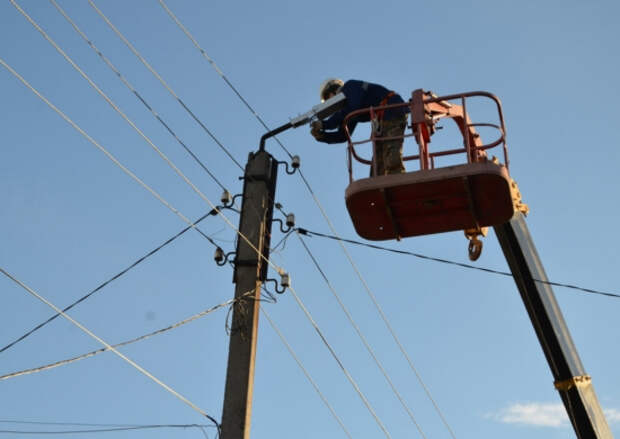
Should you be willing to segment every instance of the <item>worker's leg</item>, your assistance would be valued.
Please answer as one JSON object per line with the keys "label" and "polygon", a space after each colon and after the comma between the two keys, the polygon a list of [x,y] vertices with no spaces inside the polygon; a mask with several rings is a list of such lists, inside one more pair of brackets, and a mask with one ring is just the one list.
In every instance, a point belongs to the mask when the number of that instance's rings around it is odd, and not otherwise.
{"label": "worker's leg", "polygon": [[403,156],[402,152],[404,131],[406,127],[406,114],[397,119],[391,120],[385,120],[382,122],[381,133],[382,137],[398,137],[395,139],[382,141],[382,151],[383,161],[385,168],[385,173],[390,174],[403,173],[405,170],[403,162]]}
{"label": "worker's leg", "polygon": [[[384,158],[385,154],[384,143],[378,139],[376,142],[376,150],[372,160],[376,162],[376,175],[385,175],[385,169]],[[369,175],[374,176],[372,167]]]}
{"label": "worker's leg", "polygon": [[371,128],[372,132],[376,139],[373,146],[373,154],[372,159],[373,163],[370,168],[370,177],[381,175],[384,175],[385,171],[384,158],[384,142],[380,139],[382,136],[382,127],[380,123],[374,123],[373,121]]}

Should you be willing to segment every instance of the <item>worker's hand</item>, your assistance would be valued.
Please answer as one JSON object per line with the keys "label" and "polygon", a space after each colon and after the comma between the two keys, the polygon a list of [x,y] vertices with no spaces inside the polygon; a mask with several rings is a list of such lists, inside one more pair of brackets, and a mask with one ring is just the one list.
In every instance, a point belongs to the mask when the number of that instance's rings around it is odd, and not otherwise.
{"label": "worker's hand", "polygon": [[322,121],[318,120],[311,123],[311,133],[313,137],[317,140],[321,140],[323,137],[323,126]]}

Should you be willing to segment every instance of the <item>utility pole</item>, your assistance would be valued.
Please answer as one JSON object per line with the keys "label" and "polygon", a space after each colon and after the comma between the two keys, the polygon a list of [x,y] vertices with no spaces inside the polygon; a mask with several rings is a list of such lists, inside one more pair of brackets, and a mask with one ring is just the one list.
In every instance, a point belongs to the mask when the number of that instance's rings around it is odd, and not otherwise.
{"label": "utility pole", "polygon": [[[237,243],[233,281],[236,285],[233,310],[224,401],[221,428],[221,439],[249,439],[250,431],[253,390],[261,284],[266,278],[268,266],[266,260],[269,256],[269,250],[278,164],[269,153],[262,149],[250,155],[245,169],[243,195]],[[248,238],[249,244],[243,237]]]}
{"label": "utility pole", "polygon": [[[325,118],[344,106],[346,98],[342,93],[314,107],[308,112],[295,118],[281,126],[264,134],[261,138],[259,150],[254,153],[250,153],[244,175],[243,199],[239,224],[233,281],[236,285],[232,321],[224,401],[221,428],[221,439],[249,439],[250,431],[258,321],[261,286],[267,275],[270,243],[278,163],[265,149],[266,140],[291,128],[295,128],[310,122],[314,118]],[[291,157],[293,161],[293,172],[299,165],[299,157]]]}

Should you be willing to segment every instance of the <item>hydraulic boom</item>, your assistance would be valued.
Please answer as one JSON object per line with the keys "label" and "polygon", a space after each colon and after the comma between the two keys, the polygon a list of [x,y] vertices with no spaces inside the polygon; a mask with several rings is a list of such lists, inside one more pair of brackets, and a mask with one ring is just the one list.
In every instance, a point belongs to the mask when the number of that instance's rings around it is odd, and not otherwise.
{"label": "hydraulic boom", "polygon": [[609,439],[613,438],[592,385],[590,376],[586,374],[547,277],[522,214],[518,211],[510,221],[494,227],[495,231],[520,293],[555,380],[555,387],[559,392],[578,439]]}

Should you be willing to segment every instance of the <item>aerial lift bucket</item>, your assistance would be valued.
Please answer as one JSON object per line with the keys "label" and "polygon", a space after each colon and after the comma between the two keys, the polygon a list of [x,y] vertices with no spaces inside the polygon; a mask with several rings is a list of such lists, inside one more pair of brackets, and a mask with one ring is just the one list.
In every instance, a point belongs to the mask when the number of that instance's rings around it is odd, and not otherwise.
{"label": "aerial lift bucket", "polygon": [[[349,145],[349,165],[350,183],[345,192],[345,201],[355,229],[360,236],[369,240],[385,240],[462,230],[470,240],[470,258],[477,259],[482,246],[476,236],[486,234],[486,227],[502,224],[512,218],[516,210],[526,211],[527,207],[521,203],[521,197],[516,184],[509,175],[503,120],[499,100],[487,92],[475,92],[444,97],[438,97],[417,89],[408,103],[366,109],[351,113],[345,121],[364,112],[370,112],[371,120],[377,111],[404,105],[410,106],[411,132],[403,137],[416,137],[420,154],[403,158],[407,160],[419,160],[421,170],[401,174],[381,175],[355,180],[352,176],[352,158],[372,166],[373,162],[359,157],[354,149],[357,144],[377,141],[373,134],[370,139],[359,142],[353,142],[348,131]],[[464,147],[447,151],[429,152],[428,147],[436,122],[443,118],[450,118],[455,121],[463,136]],[[474,96],[488,97],[497,103],[500,125],[472,123],[467,115],[465,99]],[[464,153],[468,159],[466,164],[434,168],[435,157]],[[479,125],[495,127],[500,133],[500,137],[493,143],[484,145],[474,129]],[[503,144],[504,162],[487,159],[486,150]],[[449,104],[448,100],[461,99],[462,105]]]}

